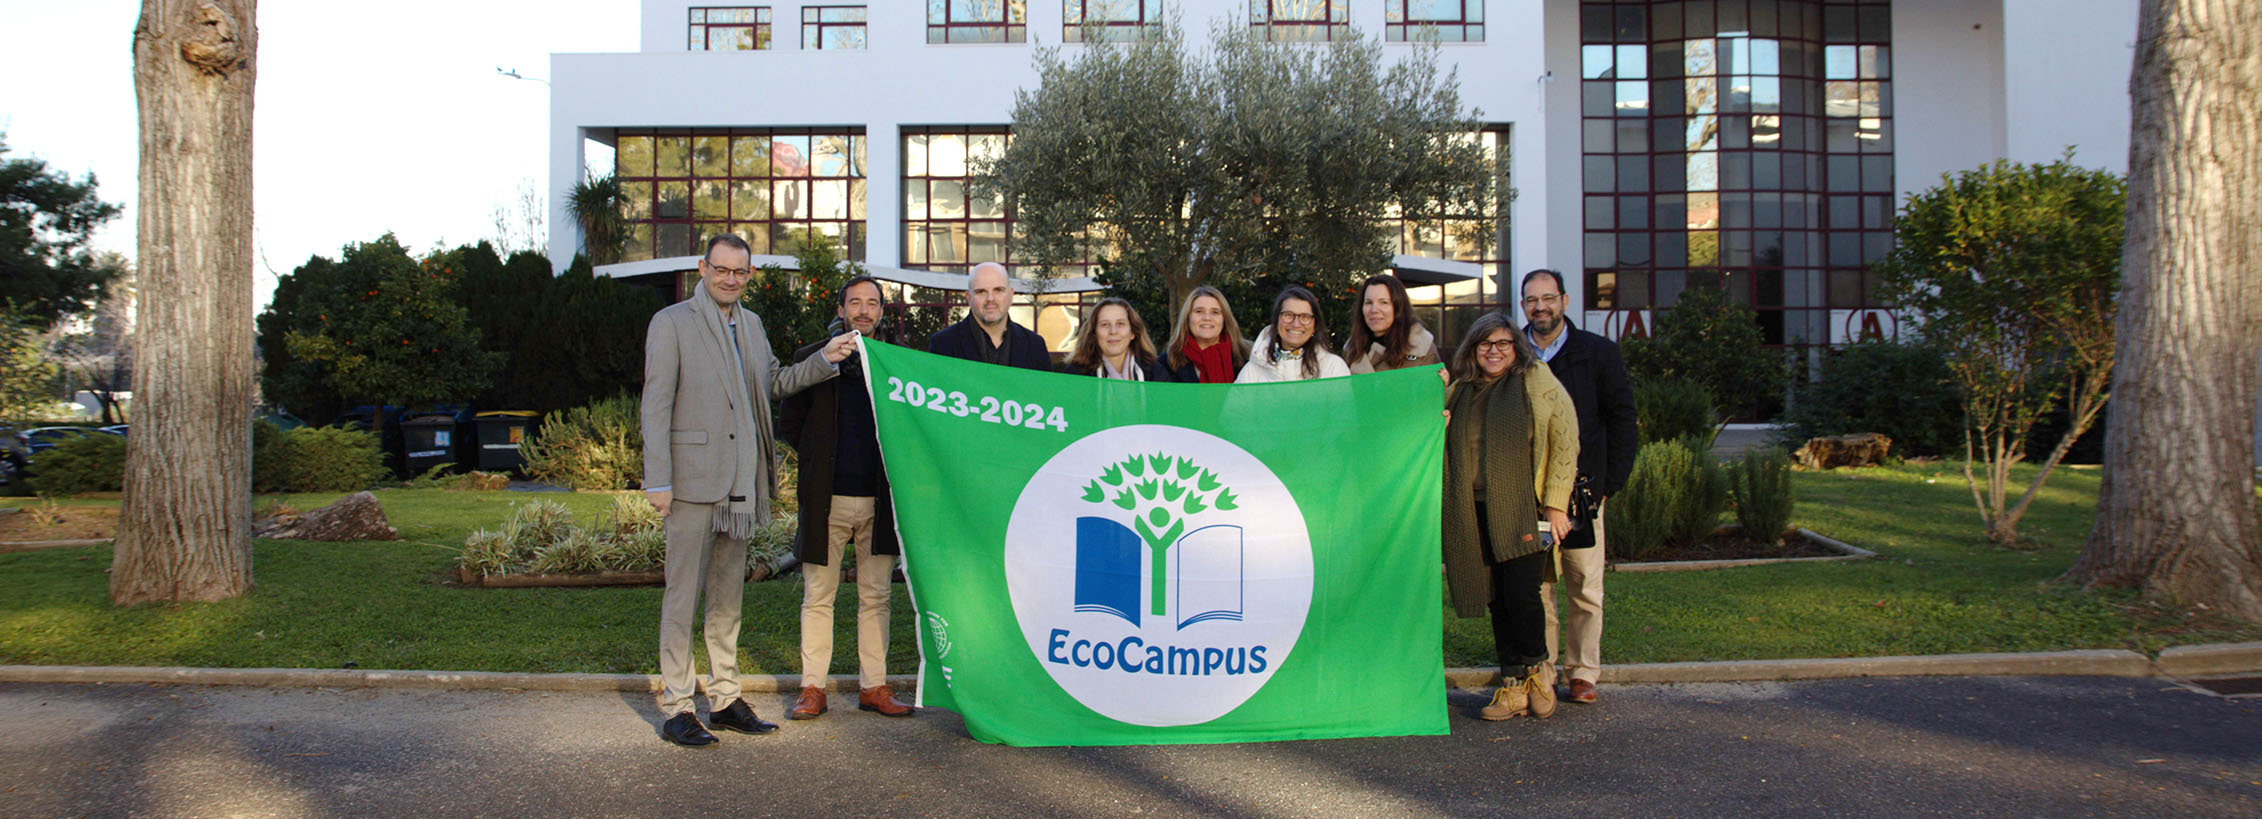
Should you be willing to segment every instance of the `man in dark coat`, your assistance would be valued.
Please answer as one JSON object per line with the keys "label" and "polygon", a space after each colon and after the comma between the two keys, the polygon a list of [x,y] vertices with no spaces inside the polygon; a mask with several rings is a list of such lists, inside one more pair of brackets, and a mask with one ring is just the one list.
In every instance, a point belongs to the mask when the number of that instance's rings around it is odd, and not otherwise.
{"label": "man in dark coat", "polygon": [[[841,363],[841,376],[791,397],[779,407],[778,435],[799,453],[799,531],[795,545],[804,581],[801,627],[802,689],[789,718],[814,719],[827,711],[825,690],[833,651],[834,602],[840,583],[840,565],[849,542],[855,543],[858,597],[859,708],[889,716],[911,716],[915,709],[898,701],[886,682],[891,578],[899,550],[869,394],[858,355]],[[878,282],[867,275],[846,281],[839,294],[840,334],[851,330],[873,339],[885,304]],[[823,350],[822,342],[795,351],[796,360]]]}
{"label": "man in dark coat", "polygon": [[[1572,608],[1564,622],[1568,629],[1568,645],[1561,648],[1558,678],[1569,678],[1568,688],[1561,698],[1580,703],[1596,702],[1599,673],[1605,559],[1602,502],[1622,489],[1630,475],[1638,448],[1636,411],[1626,369],[1616,344],[1596,334],[1575,328],[1564,316],[1568,304],[1561,274],[1542,268],[1527,274],[1522,281],[1522,305],[1527,318],[1526,332],[1573,401],[1580,432],[1579,475],[1583,493],[1591,494],[1591,517],[1574,517],[1579,527],[1561,546],[1560,579],[1570,593]],[[1551,663],[1558,658],[1557,612],[1552,581],[1542,586]]]}
{"label": "man in dark coat", "polygon": [[1005,266],[992,262],[985,262],[974,267],[970,273],[967,292],[969,312],[966,318],[932,335],[928,344],[928,352],[969,360],[1047,371],[1053,370],[1044,337],[1011,321],[1007,313],[1013,297]]}

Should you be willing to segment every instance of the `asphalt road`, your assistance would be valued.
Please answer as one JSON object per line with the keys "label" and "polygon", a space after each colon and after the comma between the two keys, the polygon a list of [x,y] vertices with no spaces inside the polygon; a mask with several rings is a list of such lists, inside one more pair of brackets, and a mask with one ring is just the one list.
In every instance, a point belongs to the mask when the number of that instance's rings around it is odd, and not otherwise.
{"label": "asphalt road", "polygon": [[[1600,705],[1565,705],[1554,719],[1483,723],[1470,716],[1482,692],[1453,692],[1452,736],[1127,748],[1007,748],[970,741],[955,715],[928,709],[915,719],[889,720],[852,707],[757,738],[726,734],[716,748],[678,749],[657,738],[658,715],[647,695],[545,692],[292,689],[146,685],[20,684],[0,687],[0,816],[609,816],[613,815],[964,816],[1158,815],[1347,816],[1900,816],[1920,814],[2262,816],[2262,699],[2220,699],[2153,678],[1864,678],[1812,682],[1605,686]],[[754,704],[775,719],[787,700],[766,695]]]}

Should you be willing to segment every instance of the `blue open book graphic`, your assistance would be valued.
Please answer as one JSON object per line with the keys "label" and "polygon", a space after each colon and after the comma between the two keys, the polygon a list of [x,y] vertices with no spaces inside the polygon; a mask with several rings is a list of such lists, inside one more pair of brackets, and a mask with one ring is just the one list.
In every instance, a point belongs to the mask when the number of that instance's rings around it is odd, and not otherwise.
{"label": "blue open book graphic", "polygon": [[1243,528],[1231,525],[1213,525],[1196,529],[1183,537],[1171,548],[1178,629],[1207,620],[1243,620],[1245,567]]}
{"label": "blue open book graphic", "polygon": [[1076,562],[1074,600],[1076,611],[1114,614],[1135,626],[1140,624],[1141,564],[1145,550],[1139,536],[1129,528],[1105,517],[1086,516],[1077,518]]}
{"label": "blue open book graphic", "polygon": [[[1180,538],[1169,550],[1177,619],[1175,625],[1180,629],[1205,620],[1242,620],[1244,612],[1244,540],[1241,526],[1215,525],[1197,529]],[[1136,626],[1141,622],[1141,569],[1147,550],[1134,530],[1108,518],[1089,516],[1077,518],[1077,531],[1074,610],[1112,614]]]}

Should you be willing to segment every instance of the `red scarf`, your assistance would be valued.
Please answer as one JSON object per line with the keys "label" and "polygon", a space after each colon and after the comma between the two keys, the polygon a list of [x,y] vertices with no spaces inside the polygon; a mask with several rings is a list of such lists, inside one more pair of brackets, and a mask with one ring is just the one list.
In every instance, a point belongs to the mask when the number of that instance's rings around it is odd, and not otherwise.
{"label": "red scarf", "polygon": [[1223,338],[1205,348],[1189,334],[1181,350],[1185,357],[1195,365],[1202,383],[1224,384],[1233,382],[1236,376],[1233,358],[1233,345]]}

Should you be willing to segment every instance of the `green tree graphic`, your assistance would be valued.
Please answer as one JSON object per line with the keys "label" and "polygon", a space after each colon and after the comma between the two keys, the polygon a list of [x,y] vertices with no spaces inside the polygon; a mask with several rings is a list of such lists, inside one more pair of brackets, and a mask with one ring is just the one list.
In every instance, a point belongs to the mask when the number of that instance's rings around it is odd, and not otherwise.
{"label": "green tree graphic", "polygon": [[1157,453],[1150,455],[1134,455],[1110,466],[1085,488],[1083,500],[1094,503],[1110,502],[1122,509],[1134,512],[1134,529],[1151,552],[1151,613],[1158,616],[1165,614],[1166,591],[1165,558],[1168,550],[1186,530],[1186,518],[1213,509],[1228,511],[1238,508],[1237,499],[1230,489],[1221,484],[1213,471],[1198,466],[1190,459]]}

